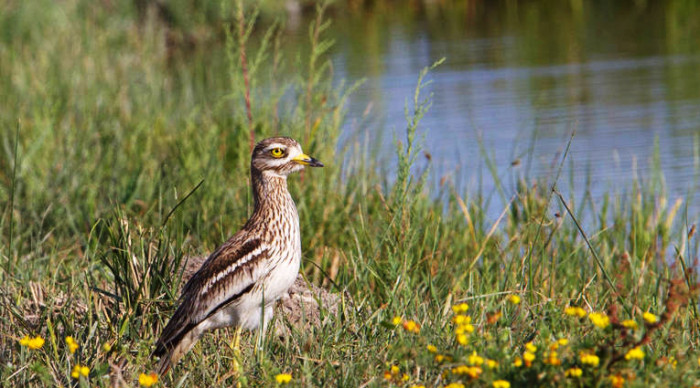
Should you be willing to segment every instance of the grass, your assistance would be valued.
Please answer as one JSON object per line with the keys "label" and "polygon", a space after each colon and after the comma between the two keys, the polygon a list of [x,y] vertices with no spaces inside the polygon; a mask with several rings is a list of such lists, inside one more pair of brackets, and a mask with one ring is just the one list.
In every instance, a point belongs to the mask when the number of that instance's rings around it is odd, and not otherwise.
{"label": "grass", "polygon": [[[255,351],[255,333],[245,333],[239,354],[232,346],[232,330],[222,330],[206,336],[162,384],[176,386],[275,386],[277,374],[290,373],[292,386],[480,386],[513,385],[609,386],[623,383],[629,386],[697,386],[700,357],[697,309],[697,216],[683,214],[684,201],[672,203],[664,192],[661,176],[638,181],[627,192],[611,193],[600,203],[561,196],[556,190],[560,179],[518,182],[517,192],[498,220],[484,213],[484,196],[431,192],[415,169],[420,153],[415,133],[432,100],[422,92],[429,70],[419,75],[415,96],[407,107],[406,138],[397,139],[398,172],[391,185],[360,143],[339,150],[337,142],[343,119],[343,103],[356,85],[333,85],[332,68],[323,55],[330,46],[323,33],[329,26],[321,12],[310,28],[307,56],[285,57],[283,31],[277,24],[256,34],[247,9],[219,7],[225,35],[214,56],[201,47],[172,46],[168,28],[152,11],[143,17],[127,3],[102,6],[90,1],[9,2],[0,13],[0,130],[3,152],[0,162],[1,245],[0,298],[0,377],[6,386],[132,386],[154,366],[148,353],[174,308],[183,264],[189,256],[206,254],[237,230],[251,210],[248,176],[250,140],[281,133],[300,139],[307,153],[321,159],[328,167],[291,178],[290,188],[298,206],[303,233],[303,270],[311,280],[351,296],[331,324],[281,340],[269,335]],[[566,315],[566,307],[582,307],[584,317]],[[65,340],[70,335],[79,346],[73,354]],[[652,312],[659,320],[644,321],[644,312]],[[637,330],[621,324],[634,319]],[[46,340],[39,348],[36,335]]]}

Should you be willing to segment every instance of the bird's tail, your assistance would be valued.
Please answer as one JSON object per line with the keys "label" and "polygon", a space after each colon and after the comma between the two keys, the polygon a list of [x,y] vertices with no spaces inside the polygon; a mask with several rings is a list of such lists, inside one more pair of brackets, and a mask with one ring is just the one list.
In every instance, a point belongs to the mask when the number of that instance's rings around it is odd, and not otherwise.
{"label": "bird's tail", "polygon": [[197,325],[190,330],[178,336],[172,341],[166,343],[159,341],[151,356],[160,357],[158,368],[159,375],[165,375],[173,365],[176,365],[180,358],[192,348],[200,338],[202,333]]}

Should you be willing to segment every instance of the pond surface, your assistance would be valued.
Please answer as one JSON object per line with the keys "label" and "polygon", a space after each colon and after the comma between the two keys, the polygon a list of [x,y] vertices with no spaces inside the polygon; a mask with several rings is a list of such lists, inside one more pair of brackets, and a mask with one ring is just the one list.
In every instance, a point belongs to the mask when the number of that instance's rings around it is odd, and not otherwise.
{"label": "pond surface", "polygon": [[[395,137],[403,141],[405,125],[404,105],[413,95],[419,71],[444,56],[447,61],[430,74],[431,84],[426,91],[433,93],[433,106],[422,122],[423,147],[432,157],[432,178],[436,186],[445,177],[462,192],[494,198],[491,211],[497,214],[503,199],[513,195],[517,178],[553,177],[572,132],[576,131],[559,185],[563,192],[580,200],[590,179],[590,191],[595,202],[606,192],[623,192],[630,189],[635,177],[647,180],[654,176],[653,154],[658,142],[658,161],[664,177],[670,204],[680,197],[688,199],[688,222],[697,222],[700,214],[700,6],[681,1],[643,5],[572,1],[568,2],[474,2],[460,7],[392,8],[346,17],[334,17],[330,32],[336,43],[331,54],[336,76],[350,83],[366,77],[366,82],[351,96],[344,138],[350,142],[369,138],[391,167]],[[495,166],[502,191],[487,166],[487,156]]]}

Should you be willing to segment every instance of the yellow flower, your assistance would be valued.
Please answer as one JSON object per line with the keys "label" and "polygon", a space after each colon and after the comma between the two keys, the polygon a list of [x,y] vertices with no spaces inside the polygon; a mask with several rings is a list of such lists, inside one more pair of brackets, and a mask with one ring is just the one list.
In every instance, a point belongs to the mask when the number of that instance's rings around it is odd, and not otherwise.
{"label": "yellow flower", "polygon": [[403,322],[403,327],[406,331],[418,334],[420,331],[420,324],[419,324],[412,320],[408,320],[408,321]]}
{"label": "yellow flower", "polygon": [[576,316],[580,318],[582,318],[586,315],[586,311],[582,308],[578,307],[566,307],[565,310],[565,314],[571,316]]}
{"label": "yellow flower", "polygon": [[513,366],[517,367],[521,367],[523,364],[523,362],[521,358],[517,356],[513,362]]}
{"label": "yellow flower", "polygon": [[520,303],[521,301],[521,299],[519,295],[513,294],[508,297],[508,301],[513,304],[516,305]]}
{"label": "yellow flower", "polygon": [[625,356],[626,361],[627,360],[633,360],[631,359],[643,360],[645,356],[645,354],[643,350],[639,347],[635,347],[627,352]]}
{"label": "yellow flower", "polygon": [[548,353],[545,356],[544,362],[550,365],[557,366],[561,365],[561,361],[558,357],[558,353],[553,350]]}
{"label": "yellow flower", "polygon": [[29,336],[25,335],[19,342],[21,346],[25,346],[33,350],[37,350],[42,348],[45,342],[43,338],[39,336],[33,337],[35,338],[30,338]]}
{"label": "yellow flower", "polygon": [[398,374],[400,370],[400,368],[398,366],[394,365],[392,365],[390,369],[391,374],[394,375]]}
{"label": "yellow flower", "polygon": [[625,320],[620,324],[625,327],[633,330],[637,329],[638,325],[636,321],[631,319],[627,319],[629,320]]}
{"label": "yellow flower", "polygon": [[414,385],[409,388],[426,388],[425,385]]}
{"label": "yellow flower", "polygon": [[437,354],[435,357],[435,361],[439,363],[443,362],[445,360],[445,356],[441,354]]}
{"label": "yellow flower", "polygon": [[141,373],[138,380],[140,386],[149,387],[153,386],[154,385],[158,382],[158,376],[156,373],[152,373],[148,374]]}
{"label": "yellow flower", "polygon": [[580,355],[580,359],[583,364],[592,365],[590,366],[596,367],[599,365],[599,361],[600,361],[599,357],[593,354],[585,353],[582,352]]}
{"label": "yellow flower", "polygon": [[453,322],[458,325],[462,325],[471,323],[471,317],[466,315],[458,314],[460,315],[455,315],[453,318]]}
{"label": "yellow flower", "polygon": [[467,312],[469,308],[468,304],[465,303],[462,303],[452,306],[452,309],[455,314],[462,314]]}
{"label": "yellow flower", "polygon": [[455,333],[458,334],[470,333],[474,332],[474,326],[470,324],[462,324],[464,325],[460,325],[455,329]]}
{"label": "yellow flower", "polygon": [[557,343],[562,346],[567,346],[569,344],[569,340],[566,338],[561,338],[557,340]]}
{"label": "yellow flower", "polygon": [[596,326],[602,329],[604,329],[610,325],[610,320],[608,316],[603,313],[602,313],[593,312],[589,314],[589,318],[592,323]]}
{"label": "yellow flower", "polygon": [[81,375],[85,377],[88,377],[90,371],[88,367],[77,364],[73,368],[71,373],[71,377],[74,379],[79,379]]}
{"label": "yellow flower", "polygon": [[433,345],[429,344],[428,346],[427,344],[427,350],[431,353],[437,353],[437,347]]}
{"label": "yellow flower", "polygon": [[451,383],[445,386],[445,388],[465,388],[464,384],[457,382],[455,383]]}
{"label": "yellow flower", "polygon": [[613,388],[620,388],[624,386],[625,380],[622,376],[618,375],[612,375],[614,376],[610,376],[611,383]]}
{"label": "yellow flower", "polygon": [[510,384],[508,381],[504,380],[496,380],[492,382],[493,388],[510,388]]}
{"label": "yellow flower", "polygon": [[392,320],[392,324],[396,326],[402,323],[402,317],[398,316],[395,316]]}
{"label": "yellow flower", "polygon": [[410,378],[409,375],[404,373],[402,376],[402,381],[407,382],[405,381],[409,381]]}
{"label": "yellow flower", "polygon": [[72,336],[68,336],[66,338],[65,336],[65,341],[68,346],[69,350],[71,354],[75,353],[75,352],[79,346]]}
{"label": "yellow flower", "polygon": [[384,379],[387,380],[392,380],[393,376],[392,375],[389,371],[385,371],[383,374]]}
{"label": "yellow flower", "polygon": [[670,356],[668,360],[668,364],[673,368],[671,369],[676,369],[677,365],[677,361],[674,356]]}
{"label": "yellow flower", "polygon": [[534,353],[537,351],[537,347],[531,342],[529,342],[525,344],[525,347],[529,352]]}
{"label": "yellow flower", "polygon": [[497,361],[489,359],[486,360],[486,365],[487,365],[489,369],[493,369],[497,368],[499,364],[498,363]]}
{"label": "yellow flower", "polygon": [[478,378],[481,373],[483,372],[482,368],[478,366],[473,366],[468,369],[467,374],[473,379],[474,379]]}
{"label": "yellow flower", "polygon": [[642,316],[645,321],[650,324],[654,324],[654,323],[658,322],[658,317],[652,313],[648,312],[644,312]]}
{"label": "yellow flower", "polygon": [[484,363],[484,359],[482,357],[478,356],[476,351],[475,351],[468,357],[467,362],[471,365],[481,365]]}
{"label": "yellow flower", "polygon": [[111,344],[110,344],[106,342],[102,345],[102,349],[105,353],[110,352],[112,348]]}
{"label": "yellow flower", "polygon": [[468,344],[468,338],[466,334],[458,334],[457,333],[456,338],[457,341],[460,345],[465,346]]}
{"label": "yellow flower", "polygon": [[282,374],[277,374],[275,377],[276,382],[281,385],[287,384],[291,382],[292,378],[292,375],[287,373],[280,373]]}
{"label": "yellow flower", "polygon": [[523,359],[527,367],[530,367],[532,363],[532,361],[534,361],[536,357],[535,354],[532,353],[528,351],[525,351],[523,354]]}
{"label": "yellow flower", "polygon": [[565,373],[566,377],[578,377],[582,376],[583,371],[579,368],[569,368]]}

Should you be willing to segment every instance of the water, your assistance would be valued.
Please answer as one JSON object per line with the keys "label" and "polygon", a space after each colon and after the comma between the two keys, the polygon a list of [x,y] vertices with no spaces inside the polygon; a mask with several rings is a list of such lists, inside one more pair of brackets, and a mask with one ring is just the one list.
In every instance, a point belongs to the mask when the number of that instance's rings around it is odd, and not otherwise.
{"label": "water", "polygon": [[566,164],[562,190],[567,193],[570,179],[575,190],[567,194],[581,198],[588,176],[594,201],[605,192],[629,189],[635,177],[646,179],[652,177],[652,156],[656,142],[670,202],[681,196],[690,203],[688,222],[697,222],[700,217],[700,23],[700,6],[672,2],[636,6],[571,1],[528,4],[514,2],[486,4],[469,2],[462,7],[443,9],[437,6],[417,9],[392,8],[336,19],[330,31],[337,44],[331,54],[336,76],[351,83],[366,76],[367,81],[350,99],[345,137],[349,141],[366,136],[378,140],[380,154],[392,164],[394,135],[401,139],[405,127],[404,102],[413,96],[419,70],[444,56],[447,61],[431,74],[432,84],[427,91],[434,93],[433,107],[422,123],[423,147],[432,157],[431,167],[435,184],[445,177],[461,191],[473,194],[481,188],[486,195],[497,192],[479,143],[495,164],[507,198],[514,193],[516,178],[552,177],[572,131],[576,132]]}

